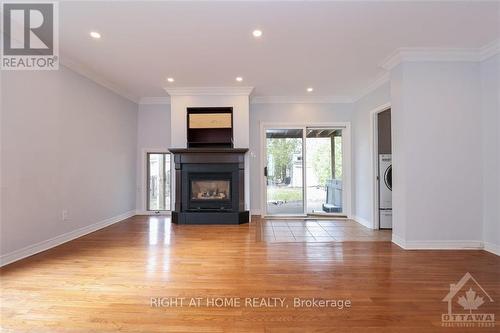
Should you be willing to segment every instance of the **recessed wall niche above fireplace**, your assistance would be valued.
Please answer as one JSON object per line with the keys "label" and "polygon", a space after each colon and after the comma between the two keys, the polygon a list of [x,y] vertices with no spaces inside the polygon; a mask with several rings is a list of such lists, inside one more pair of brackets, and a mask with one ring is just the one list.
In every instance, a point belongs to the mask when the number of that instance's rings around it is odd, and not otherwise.
{"label": "recessed wall niche above fireplace", "polygon": [[199,107],[193,108],[187,108],[187,148],[233,148],[233,111],[232,107]]}
{"label": "recessed wall niche above fireplace", "polygon": [[171,148],[170,151],[174,154],[175,172],[175,205],[172,214],[172,222],[182,224],[237,224],[249,222],[249,212],[245,210],[245,193],[244,189],[245,161],[245,154],[248,149],[233,149],[233,107],[218,107],[196,108],[188,107],[186,111],[187,119],[187,148]]}

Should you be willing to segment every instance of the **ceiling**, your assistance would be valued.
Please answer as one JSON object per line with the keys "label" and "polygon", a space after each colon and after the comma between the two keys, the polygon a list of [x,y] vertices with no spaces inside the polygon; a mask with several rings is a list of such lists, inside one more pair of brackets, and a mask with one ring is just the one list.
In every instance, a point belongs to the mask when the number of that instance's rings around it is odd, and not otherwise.
{"label": "ceiling", "polygon": [[[66,1],[60,3],[60,51],[63,59],[78,64],[137,100],[143,97],[167,96],[164,87],[213,87],[254,86],[253,96],[356,96],[385,72],[380,66],[383,60],[400,47],[441,48],[479,48],[499,38],[500,32],[500,2],[490,2],[309,2],[166,2]],[[90,31],[97,31],[103,36],[98,41],[89,37]],[[257,28],[264,32],[260,39],[253,38],[252,31]],[[166,77],[174,77],[176,82],[168,83]],[[314,92],[306,93],[306,87],[314,87]],[[234,81],[237,76],[243,77],[243,83]]]}

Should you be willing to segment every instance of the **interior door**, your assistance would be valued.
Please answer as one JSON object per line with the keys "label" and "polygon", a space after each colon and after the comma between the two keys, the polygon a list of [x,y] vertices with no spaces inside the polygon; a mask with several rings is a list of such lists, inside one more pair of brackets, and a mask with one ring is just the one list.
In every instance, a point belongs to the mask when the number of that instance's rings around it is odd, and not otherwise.
{"label": "interior door", "polygon": [[304,161],[303,157],[304,143],[304,128],[265,128],[265,167],[264,172],[266,189],[265,192],[265,215],[304,215],[304,199],[305,195],[304,190]]}

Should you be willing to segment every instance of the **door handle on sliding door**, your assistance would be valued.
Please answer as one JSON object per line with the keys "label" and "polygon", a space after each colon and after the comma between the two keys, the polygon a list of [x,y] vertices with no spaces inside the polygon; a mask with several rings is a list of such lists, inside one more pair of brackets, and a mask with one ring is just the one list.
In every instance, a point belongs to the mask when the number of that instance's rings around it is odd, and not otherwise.
{"label": "door handle on sliding door", "polygon": [[264,167],[264,176],[267,177],[268,175],[267,167],[268,166]]}

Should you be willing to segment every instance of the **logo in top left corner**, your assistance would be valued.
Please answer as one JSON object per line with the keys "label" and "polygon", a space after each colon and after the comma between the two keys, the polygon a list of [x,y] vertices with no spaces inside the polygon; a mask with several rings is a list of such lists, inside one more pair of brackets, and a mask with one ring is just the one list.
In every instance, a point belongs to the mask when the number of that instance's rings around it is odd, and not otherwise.
{"label": "logo in top left corner", "polygon": [[5,70],[57,70],[59,66],[58,4],[55,2],[39,2],[35,3],[21,2],[3,2],[1,7],[2,9],[2,27],[1,54],[0,69]]}

